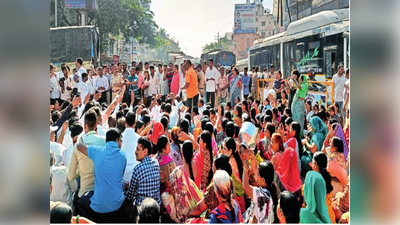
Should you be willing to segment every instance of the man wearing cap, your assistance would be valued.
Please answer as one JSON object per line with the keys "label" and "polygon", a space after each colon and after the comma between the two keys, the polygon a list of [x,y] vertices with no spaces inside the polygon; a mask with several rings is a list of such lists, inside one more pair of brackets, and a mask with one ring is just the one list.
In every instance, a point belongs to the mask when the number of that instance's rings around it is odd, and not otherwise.
{"label": "man wearing cap", "polygon": [[123,75],[120,73],[118,73],[118,70],[116,65],[115,64],[112,68],[113,75],[112,76],[110,82],[110,87],[112,90],[112,95],[111,97],[113,100],[118,93],[122,87],[122,86],[126,85],[124,83]]}
{"label": "man wearing cap", "polygon": [[219,75],[219,73],[217,69],[213,66],[213,60],[211,57],[209,60],[209,67],[207,67],[205,75],[206,83],[206,96],[207,102],[211,102],[211,106],[214,106],[215,104],[215,97],[216,81]]}
{"label": "man wearing cap", "polygon": [[196,69],[199,81],[199,86],[198,84],[199,88],[200,95],[203,99],[204,97],[205,80],[205,75],[203,71],[202,70],[202,65],[200,64],[199,63],[196,67]]}

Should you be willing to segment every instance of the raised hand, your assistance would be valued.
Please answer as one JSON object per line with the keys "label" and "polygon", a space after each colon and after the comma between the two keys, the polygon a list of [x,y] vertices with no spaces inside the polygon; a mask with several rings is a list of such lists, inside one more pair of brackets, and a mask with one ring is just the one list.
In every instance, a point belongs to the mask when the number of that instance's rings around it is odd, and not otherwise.
{"label": "raised hand", "polygon": [[71,103],[73,107],[74,108],[78,107],[81,101],[81,97],[77,97],[75,96],[71,102]]}
{"label": "raised hand", "polygon": [[93,99],[97,101],[101,98],[102,94],[103,93],[99,92],[95,94],[94,93]]}

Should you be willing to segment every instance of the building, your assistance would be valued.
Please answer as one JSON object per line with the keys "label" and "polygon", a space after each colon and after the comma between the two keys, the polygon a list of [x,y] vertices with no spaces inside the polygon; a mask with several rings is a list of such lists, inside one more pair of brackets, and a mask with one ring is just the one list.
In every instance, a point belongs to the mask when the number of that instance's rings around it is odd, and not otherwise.
{"label": "building", "polygon": [[[256,0],[252,3],[248,0],[247,0],[245,4],[236,4],[235,7],[241,7],[240,10],[242,17],[246,17],[243,21],[237,20],[235,22],[234,32],[230,35],[231,42],[228,49],[236,54],[237,60],[245,58],[248,56],[247,52],[252,45],[255,40],[263,39],[263,38],[271,36],[276,26],[273,20],[273,15],[269,9],[264,8],[263,4],[263,0]],[[235,14],[235,19],[237,19],[236,16]],[[239,12],[236,13],[239,15]]]}
{"label": "building", "polygon": [[232,51],[236,56],[237,60],[245,58],[248,56],[247,52],[248,52],[254,41],[260,39],[260,36],[256,33],[234,33],[232,36],[232,41],[234,45],[234,49]]}
{"label": "building", "polygon": [[273,30],[276,29],[276,24],[274,23],[273,16],[271,13],[270,9],[264,8],[262,0],[255,1],[256,9],[255,14],[256,18],[255,23],[256,21],[256,33],[262,38],[268,37],[272,35],[273,35]]}

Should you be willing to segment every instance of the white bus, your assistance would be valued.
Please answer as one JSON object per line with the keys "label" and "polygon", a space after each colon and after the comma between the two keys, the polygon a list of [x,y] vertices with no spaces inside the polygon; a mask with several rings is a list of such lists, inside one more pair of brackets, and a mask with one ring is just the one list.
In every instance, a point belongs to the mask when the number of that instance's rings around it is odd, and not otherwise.
{"label": "white bus", "polygon": [[339,10],[325,11],[315,14],[294,22],[289,25],[286,31],[270,37],[265,38],[261,43],[258,43],[251,47],[249,51],[250,66],[261,66],[261,68],[269,67],[270,63],[274,65],[276,70],[280,70],[285,78],[289,78],[292,69],[298,69],[300,73],[305,74],[309,68],[313,68],[316,74],[316,81],[325,81],[330,80],[335,73],[339,64],[343,64],[346,70],[349,64],[349,30],[350,26],[349,15],[349,9],[341,9]]}

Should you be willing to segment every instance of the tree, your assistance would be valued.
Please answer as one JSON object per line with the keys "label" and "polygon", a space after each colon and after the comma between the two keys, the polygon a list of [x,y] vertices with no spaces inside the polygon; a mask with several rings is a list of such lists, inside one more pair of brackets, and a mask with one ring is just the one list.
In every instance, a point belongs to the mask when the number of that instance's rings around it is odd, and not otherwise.
{"label": "tree", "polygon": [[220,49],[226,51],[230,50],[229,49],[229,41],[226,36],[219,40],[219,42],[212,42],[205,45],[202,49],[203,53],[205,53],[211,51],[215,49]]}
{"label": "tree", "polygon": [[99,28],[102,52],[106,50],[110,41],[110,36],[117,36],[122,35],[125,39],[134,38],[141,44],[147,44],[151,46],[156,46],[157,44],[156,36],[158,27],[153,19],[155,14],[150,9],[151,0],[98,0],[98,11],[89,11],[88,15],[89,21],[94,21],[95,26]]}

